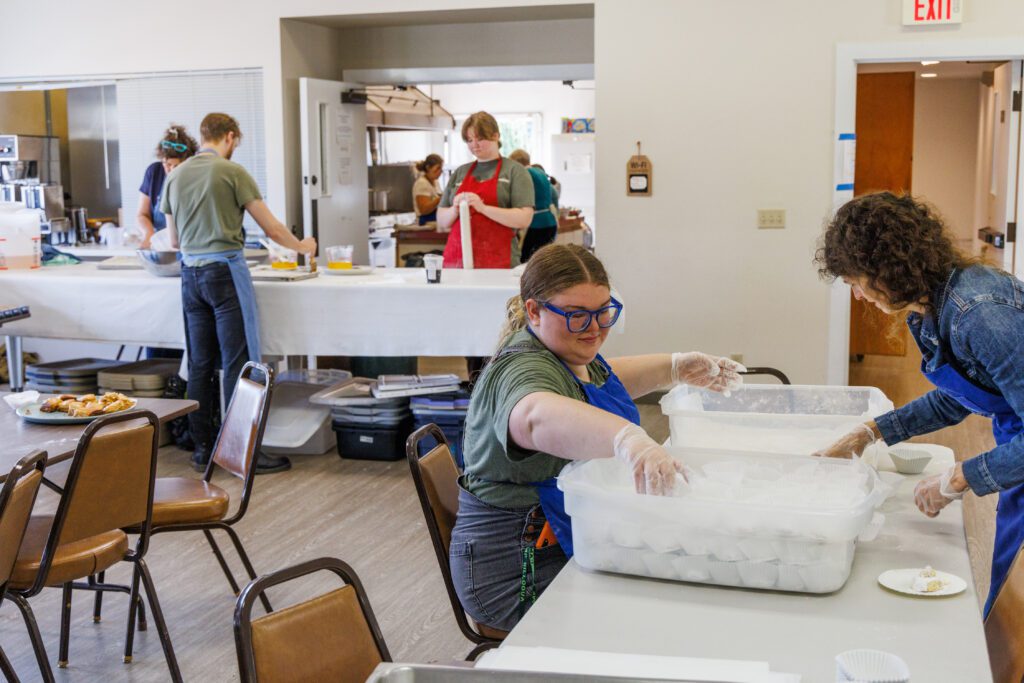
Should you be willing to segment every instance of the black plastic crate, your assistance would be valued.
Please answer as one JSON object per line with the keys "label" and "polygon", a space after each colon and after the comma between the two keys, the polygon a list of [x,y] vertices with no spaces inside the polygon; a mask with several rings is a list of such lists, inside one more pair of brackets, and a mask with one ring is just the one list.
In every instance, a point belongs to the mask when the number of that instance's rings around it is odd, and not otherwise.
{"label": "black plastic crate", "polygon": [[396,426],[382,428],[365,425],[333,425],[336,436],[338,453],[341,458],[367,460],[398,460],[405,457],[405,442],[412,430],[413,423],[410,418]]}

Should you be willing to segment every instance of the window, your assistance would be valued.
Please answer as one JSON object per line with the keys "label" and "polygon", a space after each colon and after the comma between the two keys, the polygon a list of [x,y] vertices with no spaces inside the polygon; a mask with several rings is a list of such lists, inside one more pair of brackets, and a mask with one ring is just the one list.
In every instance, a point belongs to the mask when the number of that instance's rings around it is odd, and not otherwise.
{"label": "window", "polygon": [[[146,168],[156,160],[155,149],[167,127],[173,123],[184,125],[189,133],[199,142],[199,126],[204,116],[211,112],[225,112],[237,119],[244,139],[232,158],[252,175],[265,198],[267,192],[263,103],[262,70],[241,70],[228,72],[204,73],[124,79],[117,81],[117,101],[123,218],[127,225],[135,226],[135,212],[139,199],[139,188]],[[262,231],[246,213],[244,225],[249,235],[261,235]]]}
{"label": "window", "polygon": [[[543,157],[544,148],[543,129],[543,114],[539,113],[492,113],[498,123],[502,143],[500,150],[502,156],[506,156],[512,151],[518,148],[524,149],[539,162]],[[474,160],[461,138],[461,128],[469,114],[455,114],[456,127],[450,137],[446,156],[448,168],[454,168]]]}

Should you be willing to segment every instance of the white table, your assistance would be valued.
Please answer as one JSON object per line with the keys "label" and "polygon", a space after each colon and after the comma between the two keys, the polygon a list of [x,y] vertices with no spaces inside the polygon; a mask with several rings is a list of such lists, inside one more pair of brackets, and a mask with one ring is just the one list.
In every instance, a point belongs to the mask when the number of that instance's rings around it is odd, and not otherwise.
{"label": "white table", "polygon": [[[519,278],[508,270],[444,270],[441,284],[427,284],[423,269],[383,269],[366,276],[336,276],[322,273],[314,279],[292,282],[255,282],[263,351],[266,355],[439,356],[487,356],[494,350],[505,315],[507,298],[519,292]],[[30,306],[31,318],[6,325],[3,330],[16,345],[23,336],[184,348],[184,333],[179,278],[160,278],[143,271],[98,270],[94,262],[69,266],[46,267],[36,270],[0,272],[0,292],[4,303]]]}
{"label": "white table", "polygon": [[[81,244],[76,246],[60,245],[55,246],[58,250],[75,256],[85,261],[97,261],[116,256],[130,256],[134,257],[138,246],[109,246],[102,244]],[[266,259],[269,252],[265,249],[252,249],[246,248],[244,254],[247,259]]]}
{"label": "white table", "polygon": [[[979,683],[991,679],[982,621],[968,560],[960,502],[950,505],[936,519],[928,519],[913,506],[912,489],[921,476],[905,477],[895,494],[880,508],[887,518],[881,534],[873,542],[858,544],[850,579],[839,592],[822,596],[778,593],[651,580],[587,571],[570,561],[503,643],[518,646],[541,646],[629,653],[769,661],[773,671],[801,673],[805,683],[835,680],[834,655],[849,649],[870,648],[892,652],[907,661],[914,681]],[[929,565],[964,578],[969,586],[963,594],[944,598],[920,598],[891,593],[877,584],[877,577],[885,570]],[[953,462],[951,450],[938,446],[925,447],[936,456],[924,474],[939,473]]]}

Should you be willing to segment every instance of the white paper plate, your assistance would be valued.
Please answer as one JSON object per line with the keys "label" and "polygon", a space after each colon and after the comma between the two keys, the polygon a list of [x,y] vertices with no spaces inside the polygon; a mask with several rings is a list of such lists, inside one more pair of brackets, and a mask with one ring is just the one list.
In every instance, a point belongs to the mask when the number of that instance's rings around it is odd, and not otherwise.
{"label": "white paper plate", "polygon": [[922,568],[909,568],[907,569],[895,569],[884,572],[878,577],[878,581],[883,587],[896,592],[912,596],[929,598],[955,595],[964,591],[968,585],[963,579],[955,575],[936,570],[936,578],[942,579],[946,584],[941,590],[932,592],[920,592],[912,589],[914,577],[918,575]]}
{"label": "white paper plate", "polygon": [[[104,415],[72,417],[62,412],[53,412],[47,413],[40,410],[42,401],[18,408],[15,413],[26,422],[40,424],[52,424],[63,425],[88,423]],[[138,402],[130,398],[132,403],[131,407],[113,414],[123,412],[134,409]]]}
{"label": "white paper plate", "polygon": [[350,269],[331,269],[327,267],[321,267],[317,270],[331,276],[355,276],[368,275],[373,273],[374,269],[369,266],[352,265],[354,266]]}

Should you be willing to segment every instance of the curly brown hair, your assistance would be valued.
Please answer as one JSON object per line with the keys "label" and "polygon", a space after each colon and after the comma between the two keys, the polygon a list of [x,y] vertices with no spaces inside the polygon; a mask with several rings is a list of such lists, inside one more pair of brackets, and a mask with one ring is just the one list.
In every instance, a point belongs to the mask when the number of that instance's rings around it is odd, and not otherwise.
{"label": "curly brown hair", "polygon": [[179,159],[184,160],[194,156],[198,149],[196,141],[187,132],[184,126],[172,123],[165,132],[156,148],[156,155],[158,159]]}
{"label": "curly brown hair", "polygon": [[828,224],[818,244],[814,260],[821,278],[829,281],[841,277],[867,277],[871,288],[883,292],[895,310],[917,303],[932,311],[934,294],[944,284],[952,269],[966,267],[982,261],[965,255],[954,246],[952,238],[942,219],[933,207],[906,194],[897,195],[887,191],[857,197],[840,207]]}

